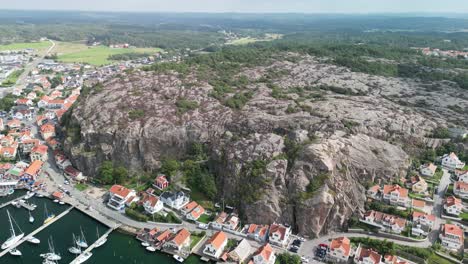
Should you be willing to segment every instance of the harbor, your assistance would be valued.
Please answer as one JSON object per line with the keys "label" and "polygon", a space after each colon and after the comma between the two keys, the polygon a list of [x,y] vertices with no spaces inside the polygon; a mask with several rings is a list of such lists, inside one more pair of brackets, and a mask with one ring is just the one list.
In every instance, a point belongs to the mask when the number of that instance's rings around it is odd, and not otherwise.
{"label": "harbor", "polygon": [[[0,210],[0,244],[10,237],[10,225],[8,221],[7,209],[15,223],[14,227],[15,231],[24,233],[24,237],[12,246],[21,252],[22,256],[15,256],[8,254],[10,250],[1,250],[0,255],[0,263],[11,264],[17,264],[42,263],[43,259],[40,255],[50,251],[48,241],[52,241],[55,253],[61,258],[57,263],[80,263],[76,260],[84,254],[91,253],[91,257],[85,263],[177,263],[170,255],[159,252],[149,252],[132,236],[115,231],[120,225],[114,221],[109,221],[104,217],[95,219],[95,214],[90,210],[82,205],[59,204],[48,198],[35,196],[27,200],[27,204],[36,204],[36,209],[31,211],[23,207],[18,208],[12,205],[11,201],[18,201],[26,196],[26,191],[16,190],[14,194],[0,198],[0,205],[5,205]],[[83,233],[89,247],[83,249],[80,255],[76,255],[69,252],[69,248],[73,246],[73,235],[79,236]],[[202,263],[199,258],[193,255],[186,259],[186,263]],[[40,240],[40,244],[34,244],[26,241],[33,236]],[[45,207],[49,215],[56,215],[52,220],[44,224],[46,218]],[[96,248],[98,240],[104,238],[108,241]],[[31,215],[34,219],[33,224],[29,220]]]}

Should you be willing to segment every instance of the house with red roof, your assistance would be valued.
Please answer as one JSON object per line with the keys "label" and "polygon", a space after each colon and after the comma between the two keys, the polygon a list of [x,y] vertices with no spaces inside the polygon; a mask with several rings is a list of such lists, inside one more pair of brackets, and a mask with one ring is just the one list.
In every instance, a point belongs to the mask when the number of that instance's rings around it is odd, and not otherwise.
{"label": "house with red roof", "polygon": [[35,160],[28,166],[24,173],[24,176],[29,178],[32,179],[36,179],[39,174],[41,171],[43,164],[43,162],[39,160]]}
{"label": "house with red roof", "polygon": [[208,239],[204,246],[203,253],[203,254],[215,259],[219,258],[223,252],[225,247],[226,247],[228,240],[227,235],[222,231],[218,231],[209,239]]}
{"label": "house with red roof", "polygon": [[269,235],[269,242],[275,245],[282,247],[286,246],[288,242],[289,236],[290,236],[292,231],[290,227],[287,227],[281,224],[274,223],[270,226]]}
{"label": "house with red roof", "polygon": [[406,207],[410,205],[410,199],[408,195],[408,189],[407,189],[395,184],[396,185],[384,185],[383,192],[383,199],[389,203],[393,205],[396,205]]}
{"label": "house with red roof", "polygon": [[248,224],[243,228],[242,233],[247,234],[248,237],[252,239],[256,240],[260,242],[265,242],[267,239],[269,229],[269,225],[262,225],[252,224]]}
{"label": "house with red roof", "polygon": [[440,233],[439,237],[441,241],[441,245],[447,249],[456,251],[462,248],[464,244],[464,232],[459,226],[451,224],[442,224],[441,226]]}
{"label": "house with red roof", "polygon": [[183,228],[182,228],[175,234],[165,243],[164,243],[163,247],[173,250],[179,251],[184,248],[188,248],[190,247],[191,237],[190,239],[191,234],[190,233],[187,229]]}
{"label": "house with red roof", "polygon": [[434,215],[430,215],[422,212],[414,211],[412,215],[412,229],[411,231],[412,235],[417,236],[427,236],[434,226],[436,218]]}
{"label": "house with red roof", "polygon": [[468,183],[466,183],[462,181],[458,181],[454,183],[454,186],[453,191],[455,195],[464,199],[468,198]]}
{"label": "house with red roof", "polygon": [[381,190],[381,187],[379,185],[375,185],[371,187],[367,190],[367,196],[374,199],[378,198],[378,196]]}
{"label": "house with red roof", "polygon": [[455,174],[458,178],[458,181],[462,181],[463,182],[468,183],[468,170],[455,170]]}
{"label": "house with red roof", "polygon": [[276,260],[276,256],[274,251],[270,244],[267,243],[259,248],[254,254],[253,257],[253,263],[256,264],[274,264]]}
{"label": "house with red roof", "polygon": [[53,198],[56,199],[60,200],[64,198],[65,196],[63,192],[55,191],[52,195]]}
{"label": "house with red roof", "polygon": [[40,145],[33,147],[30,153],[31,162],[32,161],[39,160],[45,162],[48,158],[48,146],[44,145]]}
{"label": "house with red roof", "polygon": [[200,205],[197,205],[195,208],[185,215],[188,220],[196,221],[205,213],[205,209]]}
{"label": "house with red roof", "polygon": [[18,99],[15,101],[16,105],[19,105],[32,106],[33,104],[32,100],[27,98],[21,98],[19,99]]}
{"label": "house with red roof", "polygon": [[435,165],[431,162],[432,163],[425,164],[420,166],[420,174],[423,176],[429,177],[433,177],[437,169],[437,166]]}
{"label": "house with red roof", "polygon": [[330,250],[331,251],[327,254],[328,260],[334,263],[347,263],[349,258],[351,254],[351,245],[350,240],[346,237],[339,237],[337,238],[332,240],[329,246]]}
{"label": "house with red roof", "polygon": [[459,160],[458,156],[453,152],[449,153],[451,154],[445,154],[442,158],[442,166],[448,169],[453,170],[458,169],[462,169],[465,165],[465,163]]}
{"label": "house with red roof", "polygon": [[463,209],[462,201],[454,196],[449,196],[445,198],[443,208],[444,206],[444,211],[448,214],[452,215],[459,216]]}
{"label": "house with red roof", "polygon": [[144,208],[147,213],[152,215],[162,210],[164,206],[163,205],[162,201],[157,196],[150,194],[145,193],[143,196],[142,200],[140,201]]}
{"label": "house with red roof", "polygon": [[406,219],[393,215],[383,213],[378,211],[370,210],[365,213],[362,219],[360,219],[361,222],[377,227],[385,231],[399,234],[405,229],[406,225]]}
{"label": "house with red roof", "polygon": [[107,205],[109,207],[115,210],[122,210],[124,209],[126,204],[131,203],[135,200],[136,194],[135,190],[132,190],[120,185],[114,185],[110,188],[109,193],[109,199]]}
{"label": "house with red roof", "polygon": [[372,249],[363,248],[359,243],[358,249],[357,247],[354,260],[354,263],[359,264],[381,264],[381,262],[382,256],[377,252]]}
{"label": "house with red roof", "polygon": [[40,127],[40,130],[42,138],[46,140],[55,136],[55,127],[54,125],[50,123],[46,123]]}
{"label": "house with red roof", "polygon": [[23,123],[19,120],[17,119],[13,119],[7,122],[7,127],[10,129],[20,128],[22,124]]}
{"label": "house with red roof", "polygon": [[166,176],[164,175],[158,175],[153,183],[153,186],[158,189],[161,190],[163,190],[169,186],[169,181],[168,181]]}
{"label": "house with red roof", "polygon": [[383,263],[386,264],[410,264],[406,261],[402,260],[396,256],[388,254],[386,254],[383,259],[384,260]]}
{"label": "house with red roof", "polygon": [[198,203],[194,201],[192,201],[190,202],[183,207],[181,209],[181,213],[185,215],[192,211],[197,205],[198,207]]}
{"label": "house with red roof", "polygon": [[78,170],[71,165],[67,166],[66,166],[64,170],[64,173],[68,176],[73,180],[78,182],[85,181],[87,178],[84,176],[83,176],[82,172]]}

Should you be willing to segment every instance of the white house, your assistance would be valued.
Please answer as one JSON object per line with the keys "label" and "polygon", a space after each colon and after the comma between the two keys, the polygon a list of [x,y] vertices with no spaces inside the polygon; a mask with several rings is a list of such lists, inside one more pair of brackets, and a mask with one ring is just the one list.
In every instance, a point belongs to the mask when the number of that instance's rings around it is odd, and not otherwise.
{"label": "white house", "polygon": [[463,171],[459,173],[458,174],[458,181],[459,181],[463,182],[468,183],[468,171]]}
{"label": "white house", "polygon": [[369,196],[371,198],[375,199],[377,198],[380,191],[380,187],[379,185],[375,185],[371,187],[367,190],[367,196]]}
{"label": "white house", "polygon": [[142,202],[141,202],[144,208],[147,213],[152,215],[162,210],[164,206],[163,207],[163,203],[157,196],[150,194],[146,194],[142,200]]}
{"label": "white house", "polygon": [[109,207],[115,210],[120,210],[124,209],[127,202],[130,203],[133,201],[136,196],[136,192],[120,185],[114,185],[110,188],[109,193],[109,200],[107,204]]}
{"label": "white house", "polygon": [[382,262],[381,263],[382,256],[378,253],[375,251],[371,249],[364,248],[359,244],[358,249],[357,247],[355,256],[354,260],[354,263],[359,264],[381,264]]}
{"label": "white house", "polygon": [[458,196],[459,197],[464,198],[468,198],[468,183],[462,181],[458,181],[454,183],[454,187],[453,190],[454,194]]}
{"label": "white house", "polygon": [[184,206],[189,203],[190,199],[184,192],[180,191],[176,192],[165,192],[160,195],[160,198],[163,203],[170,207],[178,210]]}
{"label": "white house", "polygon": [[328,260],[332,262],[333,263],[347,263],[349,258],[351,254],[351,246],[350,241],[348,238],[344,237],[338,237],[340,238],[333,239],[330,244],[330,251],[327,255]]}
{"label": "white house", "polygon": [[253,263],[256,264],[275,264],[276,258],[275,252],[274,251],[270,244],[267,243],[261,247],[254,253],[253,258]]}
{"label": "white house", "polygon": [[270,227],[269,234],[269,242],[275,245],[283,247],[287,245],[289,237],[291,233],[291,228],[289,227],[284,226],[280,224],[273,223]]}
{"label": "white house", "polygon": [[189,231],[184,228],[182,228],[163,245],[166,248],[170,248],[168,249],[180,251],[181,249],[186,248],[190,246],[191,239],[191,235]]}
{"label": "white house", "polygon": [[400,217],[372,210],[365,212],[363,218],[359,220],[364,223],[378,227],[383,230],[386,231],[399,234],[405,229],[406,224],[406,220]]}
{"label": "white house", "polygon": [[223,252],[225,247],[226,247],[228,240],[227,236],[224,232],[220,231],[218,231],[208,240],[207,241],[205,245],[202,253],[210,257],[217,259],[220,257]]}
{"label": "white house", "polygon": [[453,215],[459,216],[462,211],[463,207],[462,202],[461,200],[453,196],[450,196],[446,198],[444,202],[444,209],[446,213]]}
{"label": "white house", "polygon": [[383,199],[393,205],[403,206],[404,207],[408,207],[410,204],[410,200],[408,196],[408,190],[398,185],[385,185],[383,191]]}
{"label": "white house", "polygon": [[464,235],[463,230],[459,227],[455,225],[451,224],[443,224],[442,223],[439,237],[441,240],[441,245],[450,250],[458,250],[463,247],[464,239]]}
{"label": "white house", "polygon": [[465,163],[459,160],[459,159],[455,153],[453,152],[449,153],[451,154],[445,154],[442,158],[442,166],[452,170],[459,169],[463,168],[465,165]]}
{"label": "white house", "polygon": [[423,176],[429,177],[433,177],[436,171],[437,167],[437,166],[432,163],[428,163],[420,166],[420,174]]}
{"label": "white house", "polygon": [[412,229],[411,231],[413,236],[427,236],[432,229],[435,223],[436,219],[434,215],[430,215],[423,213],[415,211],[412,216]]}

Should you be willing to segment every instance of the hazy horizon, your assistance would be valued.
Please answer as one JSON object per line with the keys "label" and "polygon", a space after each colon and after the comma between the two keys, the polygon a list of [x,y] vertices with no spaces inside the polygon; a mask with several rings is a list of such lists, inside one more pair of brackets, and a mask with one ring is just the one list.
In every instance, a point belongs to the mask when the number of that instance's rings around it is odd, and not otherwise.
{"label": "hazy horizon", "polygon": [[131,1],[123,0],[83,0],[75,2],[71,2],[58,0],[43,0],[39,1],[29,0],[8,1],[4,0],[0,0],[2,10],[18,10],[83,11],[106,12],[140,12],[195,13],[291,13],[314,14],[377,14],[386,13],[393,14],[397,13],[402,14],[409,14],[413,13],[420,14],[464,14],[468,13],[468,4],[460,4],[460,0],[448,0],[444,1],[430,0],[414,0],[410,2],[402,0],[355,0],[351,1],[345,0],[290,0],[286,2],[279,0],[231,0],[227,1],[211,0],[199,0],[195,1],[181,0],[164,1],[160,0],[135,0]]}

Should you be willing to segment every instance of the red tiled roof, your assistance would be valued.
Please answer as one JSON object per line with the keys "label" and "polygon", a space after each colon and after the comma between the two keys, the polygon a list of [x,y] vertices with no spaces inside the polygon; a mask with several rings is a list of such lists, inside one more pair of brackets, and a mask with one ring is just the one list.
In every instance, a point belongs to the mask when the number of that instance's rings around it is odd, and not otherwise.
{"label": "red tiled roof", "polygon": [[124,198],[128,196],[129,195],[131,191],[127,188],[120,185],[114,185],[110,188],[109,192],[113,193],[111,194],[117,195]]}
{"label": "red tiled roof", "polygon": [[25,171],[26,174],[31,175],[37,175],[37,174],[40,170],[42,168],[43,162],[39,160],[34,160],[30,165]]}
{"label": "red tiled roof", "polygon": [[177,245],[179,246],[185,243],[190,236],[190,232],[184,228],[182,230],[181,228],[171,240],[172,241]]}
{"label": "red tiled roof", "polygon": [[207,244],[211,244],[216,250],[220,249],[222,245],[226,240],[227,242],[227,237],[225,233],[221,231],[217,231],[207,242]]}
{"label": "red tiled roof", "polygon": [[264,260],[269,261],[272,255],[274,255],[274,253],[273,249],[269,243],[266,244],[262,246],[256,251],[255,255],[261,255]]}
{"label": "red tiled roof", "polygon": [[333,240],[332,241],[330,245],[330,249],[333,250],[338,249],[342,249],[342,252],[343,250],[345,256],[349,256],[350,250],[351,249],[350,245],[350,241],[348,238],[344,237],[340,237]]}

